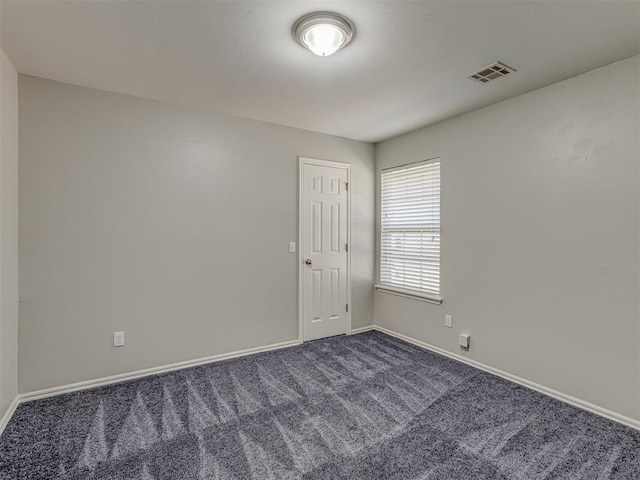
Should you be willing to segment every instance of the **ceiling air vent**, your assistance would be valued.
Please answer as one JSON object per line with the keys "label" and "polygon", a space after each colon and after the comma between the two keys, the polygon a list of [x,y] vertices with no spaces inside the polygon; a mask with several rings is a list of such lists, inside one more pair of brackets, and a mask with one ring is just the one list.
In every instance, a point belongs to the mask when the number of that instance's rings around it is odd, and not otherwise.
{"label": "ceiling air vent", "polygon": [[490,81],[507,75],[516,71],[516,70],[500,62],[497,62],[490,65],[468,75],[466,77],[480,83],[486,83]]}

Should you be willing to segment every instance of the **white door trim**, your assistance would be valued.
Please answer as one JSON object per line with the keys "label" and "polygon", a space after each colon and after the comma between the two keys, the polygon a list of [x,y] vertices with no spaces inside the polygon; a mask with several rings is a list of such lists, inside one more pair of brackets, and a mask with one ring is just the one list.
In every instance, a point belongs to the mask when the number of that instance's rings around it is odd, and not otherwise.
{"label": "white door trim", "polygon": [[[304,340],[303,281],[303,265],[304,267],[302,230],[303,212],[302,204],[303,198],[303,175],[304,165],[308,165],[327,166],[337,168],[345,169],[347,173],[347,181],[349,185],[347,192],[347,242],[349,246],[347,253],[347,300],[351,314],[352,313],[351,285],[352,281],[351,274],[351,189],[351,164],[340,162],[310,158],[299,156],[298,201],[298,317],[298,339],[301,344]],[[349,323],[346,328],[345,334],[351,334],[352,316],[350,313],[349,318]]]}

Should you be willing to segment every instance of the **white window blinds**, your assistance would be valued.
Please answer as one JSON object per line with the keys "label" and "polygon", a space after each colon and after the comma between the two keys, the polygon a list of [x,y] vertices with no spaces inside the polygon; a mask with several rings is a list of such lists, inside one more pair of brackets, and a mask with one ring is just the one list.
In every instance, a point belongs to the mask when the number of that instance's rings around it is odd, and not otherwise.
{"label": "white window blinds", "polygon": [[436,297],[440,297],[440,160],[436,159],[385,171],[381,175],[381,270],[381,283],[387,286],[410,290]]}

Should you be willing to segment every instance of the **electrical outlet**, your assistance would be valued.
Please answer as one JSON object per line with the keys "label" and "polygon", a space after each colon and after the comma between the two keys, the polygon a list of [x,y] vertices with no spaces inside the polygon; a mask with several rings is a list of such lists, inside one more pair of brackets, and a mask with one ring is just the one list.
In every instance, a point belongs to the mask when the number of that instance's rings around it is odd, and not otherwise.
{"label": "electrical outlet", "polygon": [[460,347],[467,349],[470,347],[470,335],[468,334],[460,334],[459,337],[459,343]]}
{"label": "electrical outlet", "polygon": [[446,314],[445,317],[445,326],[451,328],[452,328],[452,316],[448,314]]}
{"label": "electrical outlet", "polygon": [[125,342],[124,331],[120,331],[118,332],[114,332],[113,335],[113,346],[116,347],[124,346]]}
{"label": "electrical outlet", "polygon": [[289,247],[288,252],[291,253],[295,253],[296,251],[296,242],[289,242]]}

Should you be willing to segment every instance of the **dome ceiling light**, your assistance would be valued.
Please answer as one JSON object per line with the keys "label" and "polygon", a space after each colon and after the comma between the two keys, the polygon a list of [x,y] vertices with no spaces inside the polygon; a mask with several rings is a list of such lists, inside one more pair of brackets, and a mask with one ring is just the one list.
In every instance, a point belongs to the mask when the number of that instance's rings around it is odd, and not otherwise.
{"label": "dome ceiling light", "polygon": [[297,42],[318,56],[329,56],[350,43],[354,36],[354,27],[351,21],[341,15],[331,12],[315,12],[305,15],[297,20],[293,26],[293,35]]}

